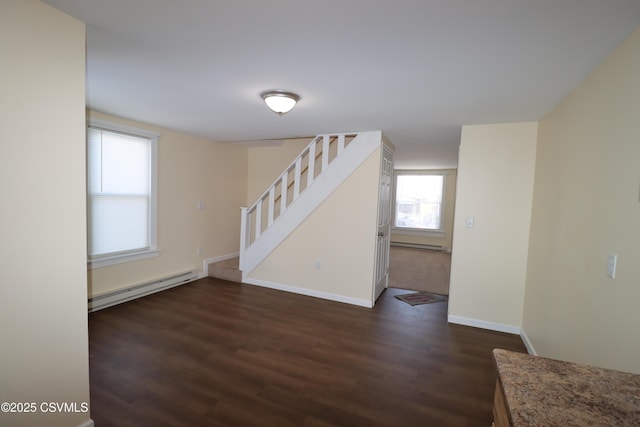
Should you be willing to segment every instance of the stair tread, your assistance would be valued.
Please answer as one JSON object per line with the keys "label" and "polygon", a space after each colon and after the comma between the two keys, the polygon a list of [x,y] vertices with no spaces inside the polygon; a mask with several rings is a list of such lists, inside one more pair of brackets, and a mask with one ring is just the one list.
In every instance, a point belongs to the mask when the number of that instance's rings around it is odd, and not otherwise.
{"label": "stair tread", "polygon": [[208,271],[208,276],[223,279],[240,283],[242,279],[242,274],[239,268],[239,258],[235,257],[230,259],[210,264]]}

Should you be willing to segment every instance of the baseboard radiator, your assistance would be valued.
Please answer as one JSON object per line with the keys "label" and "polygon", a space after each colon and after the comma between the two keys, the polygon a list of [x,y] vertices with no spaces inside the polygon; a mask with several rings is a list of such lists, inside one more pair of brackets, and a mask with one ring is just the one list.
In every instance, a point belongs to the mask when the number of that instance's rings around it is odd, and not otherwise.
{"label": "baseboard radiator", "polygon": [[424,249],[442,251],[446,250],[447,249],[440,245],[413,244],[411,243],[393,242],[390,242],[391,246],[404,247],[411,248]]}
{"label": "baseboard radiator", "polygon": [[151,294],[187,283],[197,279],[198,274],[195,270],[185,272],[133,286],[96,296],[88,299],[88,311],[92,312]]}

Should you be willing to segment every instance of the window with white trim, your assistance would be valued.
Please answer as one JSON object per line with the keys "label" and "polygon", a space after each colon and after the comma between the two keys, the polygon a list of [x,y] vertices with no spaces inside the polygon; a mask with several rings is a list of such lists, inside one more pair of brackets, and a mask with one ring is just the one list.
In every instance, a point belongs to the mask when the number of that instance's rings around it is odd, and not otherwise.
{"label": "window with white trim", "polygon": [[420,231],[443,231],[443,202],[445,179],[445,174],[431,171],[403,171],[397,170],[395,174],[394,191],[394,209],[393,228],[398,229]]}
{"label": "window with white trim", "polygon": [[87,205],[88,219],[88,255],[90,267],[98,267],[157,256],[156,238],[157,186],[157,146],[158,134],[143,130],[96,120],[92,120],[88,127],[87,138]]}

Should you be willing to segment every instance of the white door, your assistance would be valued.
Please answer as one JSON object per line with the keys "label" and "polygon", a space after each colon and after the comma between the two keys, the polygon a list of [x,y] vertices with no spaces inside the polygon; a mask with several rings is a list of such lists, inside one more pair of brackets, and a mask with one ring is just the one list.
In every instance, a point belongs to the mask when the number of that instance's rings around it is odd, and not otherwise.
{"label": "white door", "polygon": [[393,153],[388,147],[383,145],[383,153],[381,167],[378,214],[377,241],[373,300],[376,301],[388,284],[389,250],[390,245],[391,197],[391,186],[393,174]]}

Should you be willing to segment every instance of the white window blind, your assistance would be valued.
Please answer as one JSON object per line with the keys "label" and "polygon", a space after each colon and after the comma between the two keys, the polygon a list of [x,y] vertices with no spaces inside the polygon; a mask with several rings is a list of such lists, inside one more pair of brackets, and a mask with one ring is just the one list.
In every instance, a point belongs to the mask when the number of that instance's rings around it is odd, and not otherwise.
{"label": "white window blind", "polygon": [[91,260],[155,250],[154,197],[154,159],[155,137],[122,132],[95,126],[89,126],[87,142],[88,242],[88,253]]}

